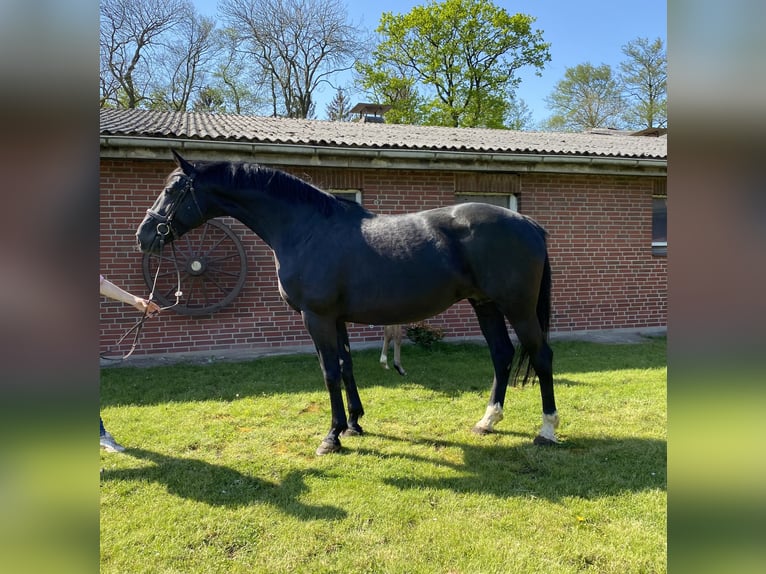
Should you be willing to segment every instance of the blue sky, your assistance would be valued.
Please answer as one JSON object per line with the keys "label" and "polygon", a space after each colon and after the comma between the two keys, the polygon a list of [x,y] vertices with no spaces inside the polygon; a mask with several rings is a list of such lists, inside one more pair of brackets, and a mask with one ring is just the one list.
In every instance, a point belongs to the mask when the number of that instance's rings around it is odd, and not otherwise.
{"label": "blue sky", "polygon": [[[607,64],[619,71],[619,63],[625,59],[620,47],[639,37],[654,39],[659,37],[667,47],[667,9],[665,0],[494,0],[494,4],[512,13],[524,13],[537,18],[534,27],[543,31],[543,39],[551,44],[551,60],[538,78],[532,71],[521,72],[522,81],[516,96],[523,99],[532,112],[534,122],[540,122],[550,115],[544,100],[553,90],[557,82],[563,78],[566,69],[588,61],[595,66]],[[380,3],[361,0],[347,0],[348,12],[354,22],[358,22],[372,31],[377,27],[382,12],[406,13],[414,6],[427,4],[429,0],[386,0]],[[193,0],[199,12],[206,16],[215,17],[217,0]],[[334,93],[329,88],[317,95],[317,117],[324,118],[324,107]]]}

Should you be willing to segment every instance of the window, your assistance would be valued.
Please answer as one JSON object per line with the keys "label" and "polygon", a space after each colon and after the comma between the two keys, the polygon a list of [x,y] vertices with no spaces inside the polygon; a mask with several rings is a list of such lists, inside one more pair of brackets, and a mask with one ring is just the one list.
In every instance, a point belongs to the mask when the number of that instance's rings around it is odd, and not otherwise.
{"label": "window", "polygon": [[336,197],[342,198],[351,201],[361,204],[361,191],[357,190],[336,190],[332,189],[328,191]]}
{"label": "window", "polygon": [[514,211],[518,211],[518,200],[516,194],[495,194],[461,193],[455,193],[455,203],[458,204],[472,202],[480,202],[503,207]]}
{"label": "window", "polygon": [[655,193],[652,198],[653,202],[652,207],[652,251],[654,255],[667,255],[667,206],[666,181],[662,180],[655,183]]}
{"label": "window", "polygon": [[520,180],[518,174],[496,173],[481,173],[472,172],[455,174],[455,203],[478,202],[491,204],[518,211],[518,194],[520,190]]}

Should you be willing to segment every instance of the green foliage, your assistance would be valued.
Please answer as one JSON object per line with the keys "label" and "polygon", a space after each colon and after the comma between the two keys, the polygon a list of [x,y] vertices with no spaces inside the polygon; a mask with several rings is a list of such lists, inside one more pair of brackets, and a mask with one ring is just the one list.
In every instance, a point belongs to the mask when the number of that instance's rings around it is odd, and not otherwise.
{"label": "green foliage", "polygon": [[423,123],[423,118],[420,111],[423,107],[422,100],[416,89],[416,81],[412,78],[405,76],[406,72],[401,70],[396,74],[391,74],[375,65],[361,62],[357,62],[355,69],[360,78],[361,87],[370,93],[374,101],[393,106],[385,115],[386,122],[394,124],[410,124],[415,125]]}
{"label": "green foliage", "polygon": [[512,130],[523,130],[535,128],[533,118],[532,112],[523,99],[516,99],[515,97],[509,102],[504,123],[505,127]]}
{"label": "green foliage", "polygon": [[519,82],[515,72],[525,66],[534,66],[539,72],[550,59],[548,43],[543,42],[541,30],[533,31],[534,17],[522,14],[511,15],[488,0],[445,0],[415,7],[407,14],[383,13],[377,31],[383,39],[373,51],[371,61],[356,68],[362,75],[362,86],[380,98],[380,103],[393,105],[396,111],[390,117],[406,117],[405,109],[418,110],[410,113],[424,124],[460,127],[503,127],[514,92]]}
{"label": "green foliage", "polygon": [[409,340],[426,349],[430,349],[434,343],[442,340],[444,335],[442,330],[425,322],[417,322],[406,327],[405,332]]}
{"label": "green foliage", "polygon": [[585,63],[566,69],[564,78],[557,83],[553,92],[546,100],[549,107],[554,113],[546,125],[550,129],[568,131],[585,131],[589,129],[602,127],[617,128],[622,127],[622,116],[625,106],[619,79],[615,77],[610,66],[606,64],[596,67],[589,63]]}
{"label": "green foliage", "polygon": [[173,109],[167,91],[160,88],[155,88],[145,100],[143,105],[148,109],[158,111],[165,111]]}
{"label": "green foliage", "polygon": [[208,86],[204,86],[199,92],[193,106],[193,111],[212,112],[225,112],[225,98],[222,90],[219,88]]}
{"label": "green foliage", "polygon": [[595,67],[588,62],[565,70],[565,78],[558,82],[553,92],[546,100],[553,114],[544,125],[546,129],[561,131],[584,131],[594,128],[642,129],[667,126],[667,60],[661,38],[650,42],[645,38],[638,38],[623,46],[622,51],[628,59],[620,63],[620,74],[615,74],[609,65]]}
{"label": "green foliage", "polygon": [[666,571],[666,364],[664,339],[633,345],[604,345],[576,342],[554,342],[557,399],[562,418],[560,447],[538,448],[530,443],[540,424],[540,396],[538,386],[508,389],[504,419],[493,435],[477,436],[469,428],[483,414],[493,374],[485,346],[441,344],[430,352],[412,344],[404,348],[408,374],[405,379],[379,368],[377,348],[354,353],[354,365],[366,411],[364,437],[343,439],[343,453],[318,458],[313,454],[327,427],[330,409],[314,355],[267,357],[246,362],[133,368],[110,368],[102,370],[101,407],[106,426],[128,450],[121,454],[101,453],[100,522],[100,570],[103,574],[173,572],[277,573],[297,572],[520,573],[554,572],[572,574],[582,571],[628,574]]}

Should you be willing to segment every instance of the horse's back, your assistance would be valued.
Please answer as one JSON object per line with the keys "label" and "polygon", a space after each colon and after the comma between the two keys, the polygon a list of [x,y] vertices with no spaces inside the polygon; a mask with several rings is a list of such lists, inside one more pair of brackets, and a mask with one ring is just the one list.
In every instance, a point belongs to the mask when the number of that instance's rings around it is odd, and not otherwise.
{"label": "horse's back", "polygon": [[399,254],[402,258],[394,257],[397,266],[413,265],[425,273],[438,273],[435,268],[426,265],[427,261],[434,265],[445,265],[452,272],[470,271],[471,275],[490,272],[497,273],[503,268],[543,265],[547,252],[545,230],[531,218],[505,208],[483,203],[473,202],[402,215],[377,217],[366,223],[366,230],[371,231],[364,242],[368,246],[373,245],[388,256]]}
{"label": "horse's back", "polygon": [[468,226],[475,229],[482,226],[486,226],[520,235],[528,234],[535,237],[544,237],[545,231],[539,224],[529,217],[512,210],[491,204],[476,202],[469,202],[449,207],[451,214],[457,224]]}
{"label": "horse's back", "polygon": [[[433,210],[435,219],[447,234],[451,235],[463,248],[474,254],[496,254],[500,257],[510,252],[515,255],[544,260],[547,251],[545,230],[537,222],[526,216],[505,208],[489,204],[474,202]],[[444,219],[444,214],[449,214],[448,219]]]}

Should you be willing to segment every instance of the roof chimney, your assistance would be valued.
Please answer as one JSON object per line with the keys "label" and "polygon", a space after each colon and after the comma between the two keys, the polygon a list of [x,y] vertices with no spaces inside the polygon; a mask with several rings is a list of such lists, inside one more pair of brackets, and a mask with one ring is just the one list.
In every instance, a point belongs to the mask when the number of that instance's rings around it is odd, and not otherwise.
{"label": "roof chimney", "polygon": [[359,114],[359,121],[363,123],[386,123],[383,114],[391,109],[392,105],[387,105],[368,103],[358,103],[349,111],[352,113]]}

